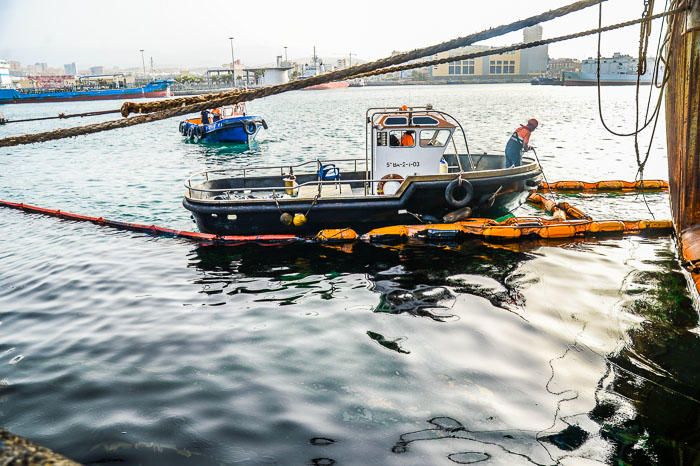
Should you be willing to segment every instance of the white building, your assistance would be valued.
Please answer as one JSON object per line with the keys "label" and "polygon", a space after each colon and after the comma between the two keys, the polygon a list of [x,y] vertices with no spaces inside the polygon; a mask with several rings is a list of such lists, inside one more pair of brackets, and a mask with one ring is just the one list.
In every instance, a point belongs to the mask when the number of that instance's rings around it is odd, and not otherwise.
{"label": "white building", "polygon": [[249,85],[256,85],[267,86],[283,84],[289,82],[289,72],[292,68],[289,66],[276,66],[272,67],[248,68],[244,69],[246,80]]}

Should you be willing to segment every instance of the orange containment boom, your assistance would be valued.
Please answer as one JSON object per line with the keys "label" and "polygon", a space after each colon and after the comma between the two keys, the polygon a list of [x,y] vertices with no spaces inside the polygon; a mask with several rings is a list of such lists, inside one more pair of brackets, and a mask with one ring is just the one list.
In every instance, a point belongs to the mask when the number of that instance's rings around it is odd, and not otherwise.
{"label": "orange containment boom", "polygon": [[431,239],[449,239],[464,236],[480,237],[487,240],[517,240],[523,238],[555,239],[604,235],[609,234],[672,233],[672,221],[639,220],[633,221],[610,220],[606,221],[593,221],[588,219],[560,220],[549,220],[537,217],[515,217],[500,223],[489,219],[472,219],[451,224],[434,224],[406,226],[394,226],[375,229],[362,236],[362,239],[373,241],[389,240],[401,238],[416,238],[425,237]]}
{"label": "orange containment boom", "polygon": [[262,235],[240,236],[220,236],[211,234],[172,229],[153,225],[149,225],[112,220],[101,217],[88,216],[55,209],[49,209],[22,203],[0,200],[0,207],[7,207],[27,212],[47,215],[75,221],[83,221],[109,227],[145,233],[160,236],[183,238],[202,242],[221,243],[242,243],[247,242],[270,243],[290,242],[302,239],[294,235]]}
{"label": "orange containment boom", "polygon": [[[672,221],[656,221],[648,220],[626,221],[617,220],[603,221],[593,221],[581,213],[584,218],[575,218],[571,220],[553,220],[536,217],[514,217],[499,223],[490,219],[476,218],[454,223],[389,226],[372,230],[361,237],[352,229],[331,229],[321,230],[313,239],[320,242],[352,242],[360,239],[370,241],[382,241],[403,238],[454,239],[460,237],[480,237],[487,240],[517,240],[521,238],[531,238],[554,239],[591,236],[605,234],[637,234],[645,232],[662,233],[672,232]],[[291,235],[221,236],[210,234],[178,230],[152,225],[124,222],[39,207],[28,204],[0,200],[0,206],[77,221],[83,221],[109,227],[146,233],[152,235],[183,238],[208,243],[240,244],[252,242],[266,244],[277,244],[310,239]],[[581,212],[569,205],[568,211]],[[542,197],[546,201],[551,201]]]}
{"label": "orange containment boom", "polygon": [[664,180],[641,180],[632,182],[619,180],[610,180],[595,182],[575,181],[566,180],[549,183],[545,182],[540,183],[539,189],[543,191],[618,191],[663,190],[669,190],[669,183]]}
{"label": "orange containment boom", "polygon": [[585,214],[579,209],[571,205],[567,202],[562,202],[558,203],[537,193],[532,193],[528,198],[528,203],[538,206],[555,215],[560,211],[563,216],[562,221],[567,218],[591,220],[591,217]]}

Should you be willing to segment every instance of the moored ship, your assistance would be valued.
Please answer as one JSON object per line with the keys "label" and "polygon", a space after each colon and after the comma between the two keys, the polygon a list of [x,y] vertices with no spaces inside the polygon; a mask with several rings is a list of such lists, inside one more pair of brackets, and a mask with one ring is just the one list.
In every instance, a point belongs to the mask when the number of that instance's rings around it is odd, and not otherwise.
{"label": "moored ship", "polygon": [[[45,88],[47,87],[16,88],[12,82],[7,66],[7,62],[0,61],[0,104],[30,103],[45,102],[61,102],[79,100],[103,100],[170,97],[170,87],[173,81],[169,80],[156,80],[142,86],[127,87],[116,81],[108,86],[97,86],[88,81],[82,85],[81,81],[82,77],[77,77],[78,85]],[[75,77],[70,76],[71,83]]]}
{"label": "moored ship", "polygon": [[335,81],[333,82],[325,83],[307,87],[303,90],[323,90],[341,88],[345,88],[350,86],[350,83],[347,81]]}
{"label": "moored ship", "polygon": [[[316,76],[326,71],[323,63],[317,56],[315,46],[311,65],[306,65],[303,73],[300,79],[304,79]],[[350,81],[335,81],[331,82],[314,85],[304,88],[304,90],[323,90],[350,87]]]}
{"label": "moored ship", "polygon": [[[636,85],[638,77],[638,60],[630,55],[623,55],[619,53],[614,53],[612,57],[600,57],[600,85]],[[597,71],[598,63],[598,58],[589,58],[581,62],[581,71],[566,71],[562,72],[562,84],[566,86],[576,86],[597,85],[598,81]],[[646,66],[646,72],[639,77],[640,84],[648,85],[651,84],[654,78],[654,68],[655,58],[648,56]],[[664,70],[659,70],[660,76]]]}

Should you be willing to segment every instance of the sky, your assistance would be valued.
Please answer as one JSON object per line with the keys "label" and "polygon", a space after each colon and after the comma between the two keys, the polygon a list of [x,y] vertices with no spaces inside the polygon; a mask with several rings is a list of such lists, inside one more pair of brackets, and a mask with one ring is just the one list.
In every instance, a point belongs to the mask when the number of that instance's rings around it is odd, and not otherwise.
{"label": "sky", "polygon": [[[448,0],[444,1],[386,0],[321,1],[317,0],[262,0],[258,1],[208,0],[201,2],[185,0],[0,0],[0,59],[17,60],[25,64],[44,62],[55,68],[75,61],[79,69],[100,65],[126,68],[142,66],[140,49],[144,49],[146,64],[152,56],[156,67],[196,67],[219,66],[230,61],[231,53],[229,37],[234,36],[234,56],[248,66],[274,64],[276,55],[283,55],[285,45],[290,60],[303,60],[311,55],[315,45],[320,57],[346,57],[350,54],[364,60],[381,58],[396,50],[405,51],[430,45],[510,22],[571,3],[575,0]],[[598,8],[594,7],[543,24],[545,38],[597,27]],[[621,52],[636,56],[639,37],[639,26],[632,27],[603,35],[603,55]],[[603,7],[603,23],[609,24],[640,17],[644,0],[607,0]],[[587,58],[596,54],[596,40],[594,36],[550,45],[550,58]],[[522,41],[522,33],[517,32],[484,42],[488,45],[505,45]]]}

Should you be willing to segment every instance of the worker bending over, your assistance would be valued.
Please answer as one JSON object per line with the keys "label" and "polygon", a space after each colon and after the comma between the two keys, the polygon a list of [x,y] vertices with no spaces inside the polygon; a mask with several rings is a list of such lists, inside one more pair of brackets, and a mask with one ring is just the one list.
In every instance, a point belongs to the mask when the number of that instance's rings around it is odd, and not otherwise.
{"label": "worker bending over", "polygon": [[513,132],[507,143],[505,150],[506,163],[505,164],[506,168],[521,165],[522,152],[527,151],[531,149],[529,142],[531,134],[538,126],[538,121],[532,117],[525,126],[522,125]]}

